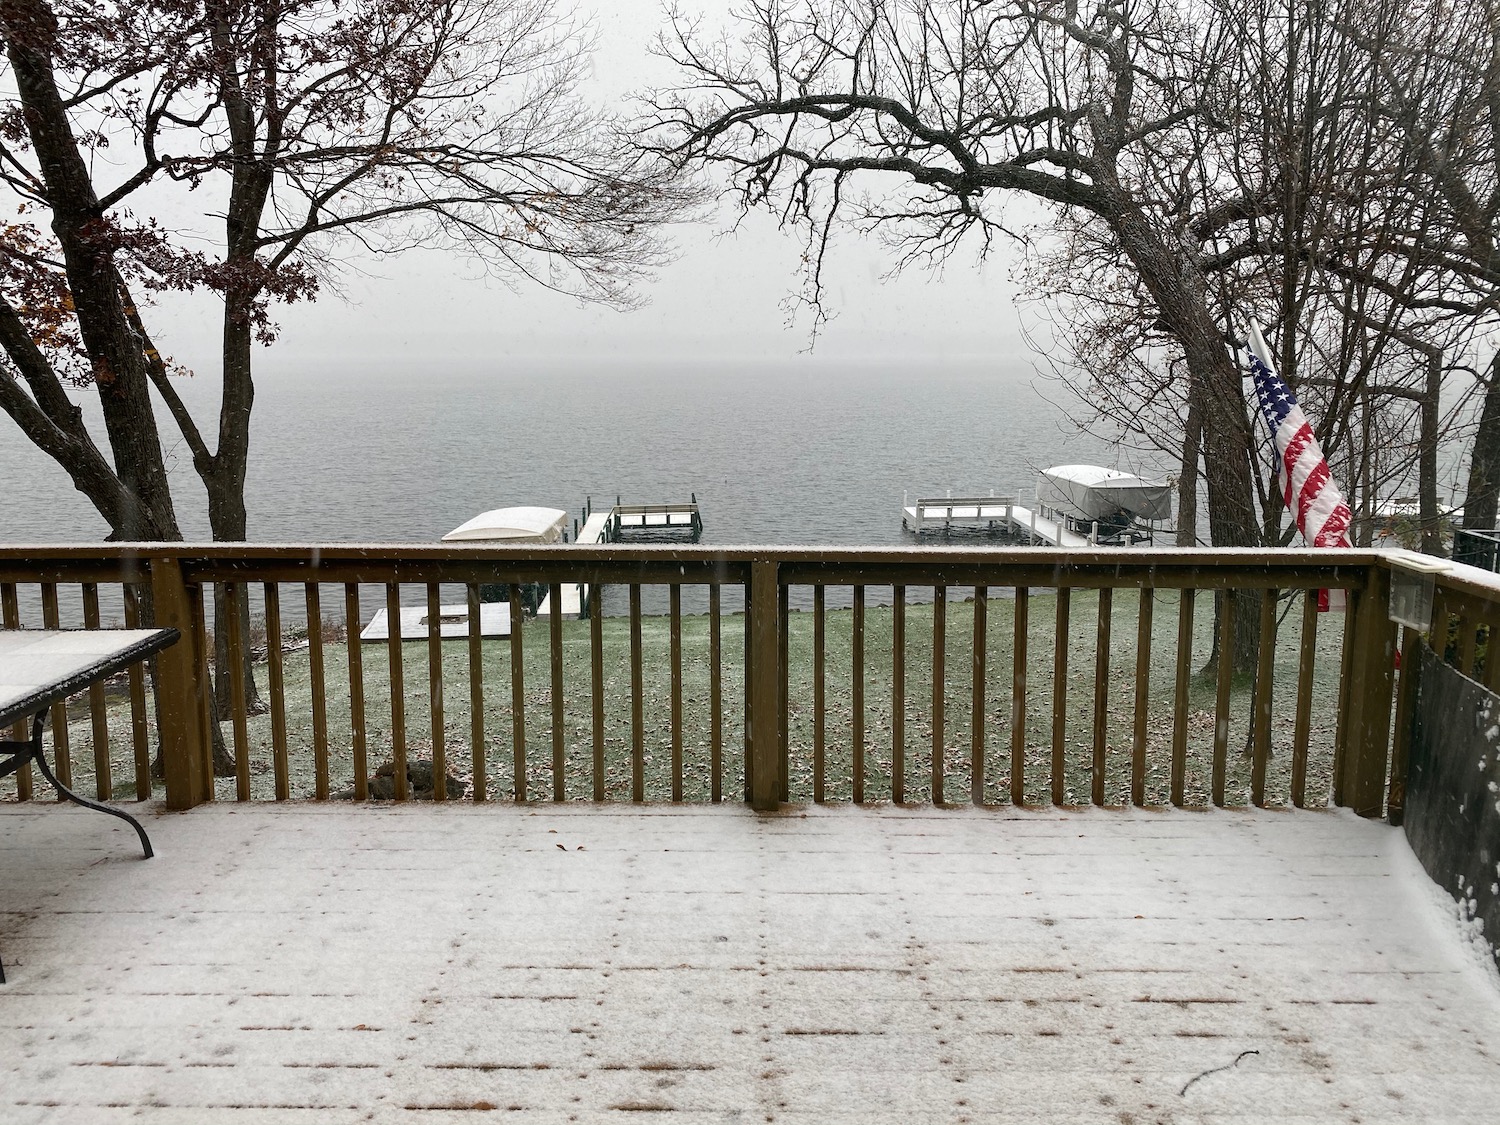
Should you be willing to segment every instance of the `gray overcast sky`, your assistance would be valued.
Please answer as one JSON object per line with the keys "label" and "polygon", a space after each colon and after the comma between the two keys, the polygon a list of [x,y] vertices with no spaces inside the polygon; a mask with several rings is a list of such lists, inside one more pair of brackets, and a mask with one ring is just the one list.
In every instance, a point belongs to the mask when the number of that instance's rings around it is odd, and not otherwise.
{"label": "gray overcast sky", "polygon": [[[809,324],[805,318],[789,326],[783,301],[799,287],[800,240],[777,230],[770,215],[754,214],[733,234],[725,234],[736,215],[726,206],[714,220],[674,230],[679,257],[642,289],[651,305],[630,314],[589,306],[524,283],[513,290],[446,254],[417,252],[366,263],[343,278],[344,299],[328,291],[314,305],[277,308],[282,339],[257,361],[261,375],[306,371],[309,366],[465,367],[543,359],[590,363],[619,359],[685,362],[727,355],[768,361],[791,360],[809,347]],[[878,245],[851,235],[843,237],[827,271],[833,319],[823,330],[812,357],[796,361],[813,365],[907,358],[989,364],[1020,374],[1032,360],[1021,337],[1009,274],[1013,260],[1004,248],[981,268],[971,252],[956,256],[941,275],[915,269],[896,279],[885,278],[891,261]],[[611,101],[653,82],[668,81],[672,72],[646,50],[661,20],[659,0],[626,0],[600,5],[584,0],[601,44],[595,60],[596,95]],[[155,318],[159,343],[179,361],[210,375],[217,369],[217,308],[202,298],[164,300]]]}

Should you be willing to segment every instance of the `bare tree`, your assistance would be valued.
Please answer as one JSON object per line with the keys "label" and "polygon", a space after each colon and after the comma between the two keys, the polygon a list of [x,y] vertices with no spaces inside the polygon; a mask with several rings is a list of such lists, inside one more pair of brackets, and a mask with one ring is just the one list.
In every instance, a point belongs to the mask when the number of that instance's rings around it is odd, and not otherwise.
{"label": "bare tree", "polygon": [[[1475,330],[1471,301],[1454,297],[1455,272],[1443,249],[1449,229],[1431,193],[1411,190],[1419,176],[1409,143],[1383,107],[1383,79],[1372,47],[1410,30],[1429,15],[1379,0],[1211,0],[1196,7],[1220,53],[1215,81],[1200,93],[1199,112],[1182,126],[1193,142],[1154,166],[1151,191],[1199,240],[1200,259],[1219,321],[1240,327],[1251,313],[1269,326],[1284,378],[1296,388],[1358,513],[1355,536],[1368,544],[1377,497],[1415,490],[1420,497],[1421,533],[1429,550],[1438,547],[1437,444],[1454,419],[1440,416],[1440,392]],[[1097,414],[1169,454],[1180,449],[1179,528],[1183,543],[1193,542],[1202,394],[1130,265],[1113,242],[1079,220],[1062,216],[1061,233],[1032,264],[1033,289],[1069,328],[1049,343],[1061,376]],[[1296,533],[1266,472],[1254,473],[1266,542],[1287,542]]]}
{"label": "bare tree", "polygon": [[[970,236],[981,253],[1009,230],[1000,206],[1008,192],[1035,196],[1127,264],[1196,391],[1208,493],[1209,537],[1216,546],[1247,546],[1263,540],[1251,480],[1251,432],[1239,375],[1203,264],[1202,237],[1157,185],[1173,175],[1191,174],[1200,140],[1192,128],[1220,67],[1216,28],[1193,22],[1173,0],[1117,0],[1085,6],[1073,0],[808,0],[751,0],[737,9],[739,36],[704,37],[680,11],[673,14],[659,47],[682,70],[681,92],[657,92],[649,99],[654,146],[684,161],[726,171],[744,206],[768,205],[807,232],[808,301],[820,306],[820,273],[832,226],[840,219],[882,235],[902,265],[945,261]],[[1255,630],[1240,628],[1235,647],[1238,667],[1254,666]]]}
{"label": "bare tree", "polygon": [[[744,206],[769,205],[807,231],[811,302],[821,303],[820,272],[832,225],[841,220],[884,235],[901,264],[942,261],[970,235],[981,253],[1007,229],[1000,205],[1007,193],[1021,192],[1051,205],[1128,264],[1198,394],[1212,542],[1225,547],[1259,543],[1250,469],[1251,433],[1238,373],[1202,262],[1201,237],[1155,188],[1167,174],[1190,174],[1197,138],[1190,128],[1221,64],[1217,29],[1193,22],[1170,0],[1128,0],[1089,5],[1045,0],[808,0],[799,4],[752,0],[737,10],[740,36],[704,37],[681,12],[674,13],[659,48],[682,68],[682,93],[658,92],[650,97],[654,144],[680,159],[727,171]],[[1236,648],[1242,666],[1254,659],[1249,602],[1240,607],[1249,643]]]}
{"label": "bare tree", "polygon": [[[216,539],[243,539],[247,531],[244,491],[254,395],[252,349],[274,338],[271,303],[312,298],[348,249],[391,254],[422,244],[467,253],[509,281],[527,280],[586,299],[628,306],[636,300],[629,285],[662,258],[656,232],[682,202],[665,178],[617,139],[609,116],[577,96],[590,41],[573,17],[540,0],[157,0],[97,5],[69,0],[2,0],[0,26],[12,89],[0,104],[0,174],[16,218],[0,229],[0,251],[10,264],[0,280],[0,407],[71,476],[121,539],[180,539],[150,391],[159,394],[209,493],[209,523]],[[170,364],[152,337],[144,298],[165,289],[211,291],[223,299],[222,390],[216,437],[203,433],[172,386]],[[219,248],[209,253],[151,216],[151,208],[171,184],[223,221]],[[91,389],[103,406],[111,456],[97,450],[69,393],[74,386]]]}

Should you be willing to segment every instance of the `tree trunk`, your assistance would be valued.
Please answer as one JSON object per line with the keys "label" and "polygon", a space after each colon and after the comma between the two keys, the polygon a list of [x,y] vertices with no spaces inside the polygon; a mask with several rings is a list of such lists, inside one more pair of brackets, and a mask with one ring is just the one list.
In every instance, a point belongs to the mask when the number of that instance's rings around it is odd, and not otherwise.
{"label": "tree trunk", "polygon": [[1176,542],[1177,547],[1196,547],[1198,542],[1197,529],[1198,489],[1203,417],[1202,396],[1197,382],[1190,377],[1187,400],[1188,407],[1184,427],[1180,474],[1178,484],[1178,516]]}
{"label": "tree trunk", "polygon": [[37,0],[10,0],[0,12],[0,26],[29,137],[37,155],[54,234],[58,238],[81,339],[89,359],[118,480],[140,502],[116,509],[113,536],[128,540],[180,540],[150,395],[148,361],[124,305],[122,280],[113,260],[113,241],[86,164],[78,148],[56,81],[49,53],[57,24],[51,11]]}
{"label": "tree trunk", "polygon": [[[1191,378],[1203,391],[1203,455],[1208,496],[1209,540],[1214,547],[1260,546],[1261,538],[1250,471],[1252,445],[1250,425],[1244,402],[1241,375],[1226,349],[1223,332],[1210,311],[1208,288],[1191,251],[1166,245],[1156,230],[1136,211],[1128,208],[1112,222],[1122,247],[1155,300],[1162,319],[1181,345]],[[1257,663],[1259,624],[1258,595],[1251,591],[1232,591],[1227,599],[1235,614],[1234,666],[1236,673],[1252,673]]]}
{"label": "tree trunk", "polygon": [[1438,506],[1438,454],[1440,419],[1440,399],[1442,379],[1442,353],[1434,348],[1427,356],[1426,387],[1420,405],[1419,485],[1419,515],[1421,527],[1421,551],[1433,555],[1443,555],[1442,529]]}
{"label": "tree trunk", "polygon": [[[1497,509],[1500,505],[1500,351],[1496,351],[1490,362],[1480,422],[1474,438],[1464,502],[1463,530],[1490,531],[1496,528]],[[1492,568],[1496,549],[1480,540],[1461,537],[1456,541],[1454,556],[1458,560]]]}

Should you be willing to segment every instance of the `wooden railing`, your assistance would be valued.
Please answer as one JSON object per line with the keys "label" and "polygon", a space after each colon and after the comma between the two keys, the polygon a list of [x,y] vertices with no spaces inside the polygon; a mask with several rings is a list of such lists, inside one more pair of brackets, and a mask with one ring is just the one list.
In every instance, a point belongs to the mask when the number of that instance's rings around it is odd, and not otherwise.
{"label": "wooden railing", "polygon": [[[130,768],[137,798],[151,795],[150,759],[159,746],[167,805],[183,809],[210,799],[367,798],[374,767],[387,764],[396,801],[409,799],[408,772],[416,757],[431,761],[435,800],[452,799],[445,779],[453,773],[471,799],[747,800],[762,810],[790,801],[1147,805],[1342,804],[1373,817],[1400,791],[1400,757],[1389,754],[1395,629],[1386,616],[1391,564],[1377,552],[979,549],[172,545],[0,548],[0,602],[6,627],[101,623],[101,589],[108,618],[177,626],[184,640],[157,659],[152,707],[138,670],[112,703],[101,689],[51,722],[60,775],[92,773],[100,797],[116,797],[115,776]],[[438,605],[462,599],[477,620],[482,585],[509,582],[513,627],[508,640],[440,638]],[[519,584],[549,585],[555,607],[564,583],[611,588],[619,614],[593,596],[587,621],[523,620]],[[428,607],[426,640],[361,645],[357,634],[376,605],[397,622],[403,597]],[[215,719],[210,678],[215,597],[225,604],[229,708]],[[265,660],[255,668],[269,709],[252,716],[245,673],[246,616],[265,632]],[[1485,595],[1446,584],[1449,611],[1486,626],[1500,607]],[[1235,623],[1255,622],[1254,673],[1235,675]],[[214,780],[207,733],[219,718],[235,776]],[[1320,615],[1308,590],[1345,590],[1348,613]],[[1222,598],[1248,600],[1249,612],[1215,613]],[[11,795],[31,797],[30,778],[19,777]]]}

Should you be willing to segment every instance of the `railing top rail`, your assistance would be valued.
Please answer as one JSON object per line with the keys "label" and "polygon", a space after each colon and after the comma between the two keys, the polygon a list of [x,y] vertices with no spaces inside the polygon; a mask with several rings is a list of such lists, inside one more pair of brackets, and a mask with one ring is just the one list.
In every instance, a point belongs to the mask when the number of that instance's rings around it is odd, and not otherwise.
{"label": "railing top rail", "polygon": [[559,545],[432,544],[110,543],[0,547],[0,581],[76,581],[84,573],[110,580],[142,580],[141,565],[157,558],[178,558],[189,581],[360,582],[492,582],[494,567],[504,567],[506,580],[623,583],[743,583],[756,563],[776,563],[782,585],[1110,586],[1320,588],[1363,588],[1380,552],[1330,549],[853,547],[845,546]]}
{"label": "railing top rail", "polygon": [[925,507],[970,506],[981,505],[988,506],[995,505],[1002,506],[1015,504],[1018,498],[1016,494],[1003,494],[999,495],[942,497],[921,497],[915,500],[915,504]]}
{"label": "railing top rail", "polygon": [[[1362,549],[1301,548],[1023,547],[793,545],[759,544],[504,545],[491,543],[309,542],[105,542],[93,543],[0,544],[0,561],[13,562],[43,559],[112,561],[161,557],[215,559],[317,558],[344,561],[363,558],[466,559],[558,559],[574,556],[588,561],[624,558],[655,562],[675,559],[790,562],[851,561],[863,559],[920,564],[933,561],[980,564],[1061,563],[1076,566],[1108,566],[1119,565],[1362,568],[1403,552]],[[1454,570],[1488,576],[1493,585],[1497,576],[1462,564],[1451,564]]]}

